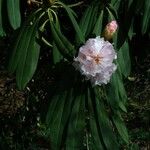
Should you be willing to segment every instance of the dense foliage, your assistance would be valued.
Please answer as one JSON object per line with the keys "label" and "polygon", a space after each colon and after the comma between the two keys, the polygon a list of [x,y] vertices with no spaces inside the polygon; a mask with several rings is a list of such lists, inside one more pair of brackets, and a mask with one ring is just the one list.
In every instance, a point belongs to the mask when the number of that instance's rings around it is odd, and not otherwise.
{"label": "dense foliage", "polygon": [[[149,135],[143,127],[135,131],[130,129],[134,119],[131,113],[133,112],[140,114],[139,118],[145,117],[145,129],[149,129],[147,122],[149,119],[148,115],[149,109],[148,96],[142,98],[142,104],[137,104],[134,100],[135,96],[141,95],[140,90],[136,93],[137,88],[130,83],[138,80],[137,87],[143,79],[145,81],[143,90],[149,91],[149,71],[146,66],[149,62],[149,44],[150,17],[149,13],[150,9],[150,4],[148,0],[116,0],[70,1],[65,0],[61,1],[53,0],[30,0],[26,1],[16,0],[0,0],[0,30],[1,42],[0,49],[1,58],[0,87],[0,112],[1,122],[0,149],[48,149],[57,150],[61,149],[72,150],[88,149],[86,150],[138,149],[138,145],[142,147],[146,145],[148,140]],[[76,70],[72,64],[79,51],[79,48],[90,38],[94,38],[97,36],[105,37],[105,27],[111,20],[116,20],[119,27],[117,31],[109,41],[113,44],[117,54],[117,58],[114,63],[117,65],[117,70],[112,76],[109,84],[100,86],[92,86],[90,82],[80,72]],[[147,63],[144,67],[144,77],[141,77],[138,73],[137,61],[141,63],[143,58]],[[130,131],[129,135],[123,119],[127,122],[127,126]],[[139,138],[146,141],[139,143],[135,141]],[[136,140],[135,133],[140,134]],[[138,48],[142,48],[142,55]],[[127,113],[127,105],[130,113]]]}

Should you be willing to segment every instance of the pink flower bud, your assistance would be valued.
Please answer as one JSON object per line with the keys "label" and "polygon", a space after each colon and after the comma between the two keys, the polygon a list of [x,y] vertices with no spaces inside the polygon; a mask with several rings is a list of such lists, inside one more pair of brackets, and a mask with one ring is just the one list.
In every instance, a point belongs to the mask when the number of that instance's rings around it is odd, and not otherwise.
{"label": "pink flower bud", "polygon": [[106,25],[104,32],[104,37],[107,41],[108,40],[112,39],[113,35],[116,31],[118,27],[117,22],[114,20],[112,21]]}

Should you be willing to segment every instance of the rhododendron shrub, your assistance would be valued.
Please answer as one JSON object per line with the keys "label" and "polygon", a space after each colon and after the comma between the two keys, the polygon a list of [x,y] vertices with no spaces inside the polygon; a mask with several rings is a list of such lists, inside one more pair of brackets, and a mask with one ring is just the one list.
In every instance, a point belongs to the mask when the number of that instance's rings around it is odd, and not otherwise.
{"label": "rhododendron shrub", "polygon": [[[126,112],[126,102],[127,98],[123,82],[124,78],[129,76],[130,68],[129,45],[127,41],[132,37],[133,32],[121,34],[129,29],[122,29],[123,25],[120,25],[122,18],[130,16],[129,14],[119,17],[119,12],[117,15],[115,10],[121,10],[122,6],[130,7],[130,3],[123,6],[122,1],[103,1],[95,0],[87,2],[83,1],[73,4],[66,4],[59,0],[41,0],[27,2],[38,10],[31,12],[27,9],[25,13],[17,14],[11,18],[11,14],[16,9],[20,12],[20,8],[15,6],[20,6],[20,0],[16,0],[17,5],[13,1],[8,1],[7,6],[13,6],[8,9],[9,22],[13,29],[19,31],[12,54],[8,66],[9,71],[15,74],[17,85],[20,90],[24,90],[28,86],[28,92],[34,88],[29,88],[37,81],[30,82],[32,78],[36,77],[36,70],[38,67],[43,70],[48,70],[48,77],[45,77],[46,94],[41,97],[45,100],[40,103],[42,108],[41,112],[45,115],[41,120],[41,128],[44,138],[47,138],[51,145],[49,149],[56,150],[81,150],[85,149],[92,150],[118,150],[122,148],[120,143],[128,144],[129,140],[127,130],[120,113]],[[23,14],[28,15],[21,21],[18,16],[22,16]],[[0,11],[5,0],[0,0]],[[43,64],[38,63],[40,58],[41,61],[46,57]],[[43,67],[48,64],[48,69]],[[128,37],[120,37],[125,34]],[[0,17],[0,21],[5,19]],[[3,33],[2,28],[0,28],[1,32]],[[75,9],[78,13],[74,12]],[[18,23],[16,23],[18,17]]]}

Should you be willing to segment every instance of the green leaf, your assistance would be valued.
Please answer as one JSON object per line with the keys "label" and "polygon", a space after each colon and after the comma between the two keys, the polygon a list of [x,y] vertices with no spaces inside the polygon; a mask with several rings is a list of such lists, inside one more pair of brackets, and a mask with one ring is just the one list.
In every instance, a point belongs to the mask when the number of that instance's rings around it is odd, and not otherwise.
{"label": "green leaf", "polygon": [[84,148],[83,144],[84,140],[84,138],[83,138],[85,133],[84,128],[85,130],[85,96],[80,93],[78,93],[82,95],[77,95],[75,99],[74,98],[74,102],[70,118],[68,128],[66,143],[66,148],[64,149],[69,150],[83,150]]}
{"label": "green leaf", "polygon": [[[37,31],[38,23],[40,19],[39,15],[41,15],[41,11],[40,14],[38,11],[38,14],[33,13],[29,18],[24,24],[21,29],[20,33],[15,44],[15,46],[12,54],[10,59],[9,66],[9,71],[14,72],[16,72],[16,78],[19,89],[23,89],[32,77],[36,69],[38,61],[40,48],[36,41],[36,35]],[[36,20],[33,20],[34,19]]]}
{"label": "green leaf", "polygon": [[3,25],[2,22],[3,24],[2,19],[2,15],[4,14],[2,14],[3,0],[0,0],[0,36],[5,36],[5,33],[3,27]]}
{"label": "green leaf", "polygon": [[90,20],[91,15],[93,10],[93,6],[89,6],[84,13],[80,21],[79,26],[85,38],[85,35],[88,29],[88,27]]}
{"label": "green leaf", "polygon": [[94,34],[97,36],[101,35],[102,29],[103,13],[103,10],[101,10],[100,14],[94,28],[93,33]]}
{"label": "green leaf", "polygon": [[119,66],[123,75],[126,77],[128,77],[130,73],[131,67],[130,57],[129,52],[129,46],[127,41],[126,40],[118,52],[118,60]]}
{"label": "green leaf", "polygon": [[121,2],[121,0],[112,0],[111,3],[116,11],[118,10]]}
{"label": "green leaf", "polygon": [[[46,116],[46,120],[44,119],[47,125],[45,134],[48,139],[50,139],[52,148],[54,150],[58,150],[64,147],[67,133],[66,132],[68,128],[68,122],[69,122],[72,109],[74,101],[75,101],[75,92],[74,87],[77,87],[73,84],[76,84],[76,78],[77,78],[76,74],[75,69],[66,62],[61,62],[56,65],[53,71],[54,75],[59,76],[61,71],[61,76],[56,80],[55,85],[50,85],[50,91],[49,89],[50,98],[50,102],[48,106],[48,110]],[[63,73],[62,71],[63,69]]]}
{"label": "green leaf", "polygon": [[82,33],[76,20],[74,17],[73,12],[72,14],[73,10],[61,2],[59,2],[65,9],[68,14],[69,17],[72,23],[78,37],[81,43],[84,43],[85,41],[85,39]]}
{"label": "green leaf", "polygon": [[[92,11],[89,22],[88,23],[88,27],[86,32],[85,37],[88,37],[92,32],[95,24],[96,24],[98,13],[99,10],[97,9],[99,9],[97,5],[96,7],[95,4],[92,8],[91,7]],[[85,22],[86,22],[86,21],[85,20]]]}
{"label": "green leaf", "polygon": [[[79,26],[84,37],[85,39],[85,36],[87,32],[87,31],[89,28],[89,23],[91,20],[91,15],[93,11],[93,6],[91,6],[87,7],[87,8],[83,14],[82,18],[80,19]],[[80,39],[79,40],[77,33],[75,39],[76,39],[76,43],[80,45],[81,44]]]}
{"label": "green leaf", "polygon": [[52,14],[49,12],[49,18],[50,22],[51,30],[54,40],[55,43],[59,51],[63,56],[69,60],[73,60],[72,59],[74,55],[75,51],[74,47],[66,37],[62,34],[60,29],[52,20],[50,15]]}
{"label": "green leaf", "polygon": [[95,105],[94,106],[93,101],[96,99],[92,99],[92,97],[89,88],[88,91],[87,95],[88,103],[88,109],[89,125],[89,134],[91,134],[89,141],[89,145],[87,146],[91,147],[92,150],[103,150],[104,148],[102,142],[103,142],[101,138],[99,137],[101,136],[100,133],[97,122],[95,121],[97,120],[94,112],[95,108],[94,109]]}
{"label": "green leaf", "polygon": [[124,141],[128,144],[129,144],[129,139],[127,130],[125,125],[119,112],[118,112],[114,114],[112,118],[113,118],[113,121],[120,135]]}
{"label": "green leaf", "polygon": [[134,32],[133,21],[132,21],[129,29],[128,36],[131,41],[132,39],[132,37],[136,34]]}
{"label": "green leaf", "polygon": [[53,43],[53,52],[52,50],[53,56],[53,61],[55,65],[56,63],[60,62],[61,59],[62,61],[63,57],[59,51],[54,41]]}
{"label": "green leaf", "polygon": [[112,15],[112,19],[114,20],[117,20],[118,16],[118,15],[117,11],[113,5],[111,5],[110,3],[108,8]]}
{"label": "green leaf", "polygon": [[125,105],[126,100],[127,98],[125,90],[121,79],[119,75],[118,76],[118,72],[117,72],[113,74],[110,82],[110,85],[107,90],[107,99],[111,106],[111,107],[114,111],[120,107],[122,111],[127,112]]}
{"label": "green leaf", "polygon": [[114,11],[112,10],[115,10],[110,7],[108,8],[107,6],[106,9],[108,11],[104,12],[105,14],[104,13],[104,17],[106,13],[107,15],[108,13],[108,22],[112,22],[110,21],[115,20]]}
{"label": "green leaf", "polygon": [[144,13],[142,19],[142,32],[143,34],[146,33],[147,30],[150,26],[150,13],[149,15],[150,11],[150,4],[149,0],[145,0],[144,3]]}
{"label": "green leaf", "polygon": [[18,29],[16,28],[20,27],[21,21],[20,6],[20,0],[7,0],[7,7],[8,17],[11,25],[14,29]]}
{"label": "green leaf", "polygon": [[65,91],[61,93],[55,93],[57,94],[53,97],[52,97],[46,118],[47,129],[46,134],[49,138],[50,137],[52,149],[60,149],[63,138],[62,135],[63,137],[64,130],[67,123],[68,119],[70,115],[72,100],[73,100],[72,95],[72,90],[68,91]]}
{"label": "green leaf", "polygon": [[99,92],[95,89],[95,93],[96,99],[95,98],[96,112],[98,112],[94,115],[98,115],[96,117],[98,118],[100,130],[101,130],[102,137],[105,145],[108,150],[119,150],[118,144],[116,139],[115,134],[113,131],[113,128],[110,121],[107,113],[104,107],[104,105]]}

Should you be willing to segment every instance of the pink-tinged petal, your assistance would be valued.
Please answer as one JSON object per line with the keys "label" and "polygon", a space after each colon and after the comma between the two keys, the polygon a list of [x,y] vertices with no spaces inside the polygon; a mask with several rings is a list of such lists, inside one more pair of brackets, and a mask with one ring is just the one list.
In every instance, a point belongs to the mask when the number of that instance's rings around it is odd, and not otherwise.
{"label": "pink-tinged petal", "polygon": [[90,80],[93,85],[96,85],[107,84],[110,80],[112,73],[115,72],[116,68],[117,68],[115,64],[113,64],[113,60],[116,59],[116,53],[112,45],[112,44],[107,41],[104,41],[104,39],[99,37],[89,39],[79,50],[78,57],[75,58],[73,63],[74,67],[78,70],[84,75],[85,75],[88,80]]}

